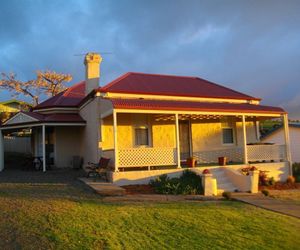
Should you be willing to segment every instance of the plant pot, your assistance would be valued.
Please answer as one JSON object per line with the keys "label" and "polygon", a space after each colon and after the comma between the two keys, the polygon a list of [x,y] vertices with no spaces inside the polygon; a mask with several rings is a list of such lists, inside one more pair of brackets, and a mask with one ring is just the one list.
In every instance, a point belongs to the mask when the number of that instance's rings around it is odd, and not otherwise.
{"label": "plant pot", "polygon": [[194,158],[188,158],[186,161],[188,167],[193,168],[195,167],[196,163],[196,159]]}
{"label": "plant pot", "polygon": [[225,157],[218,157],[218,162],[220,166],[225,166],[227,161],[227,158]]}

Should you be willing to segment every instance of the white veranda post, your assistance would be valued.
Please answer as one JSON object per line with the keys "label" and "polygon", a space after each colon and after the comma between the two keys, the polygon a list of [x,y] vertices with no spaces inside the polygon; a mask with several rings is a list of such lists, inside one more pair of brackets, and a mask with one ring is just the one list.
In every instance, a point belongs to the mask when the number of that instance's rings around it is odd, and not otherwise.
{"label": "white veranda post", "polygon": [[176,139],[177,155],[177,164],[178,168],[181,168],[180,161],[181,163],[180,154],[180,147],[179,132],[179,126],[178,115],[176,112],[175,116],[176,132]]}
{"label": "white veranda post", "polygon": [[113,111],[113,125],[114,141],[114,152],[115,164],[114,162],[115,166],[115,172],[118,172],[118,153],[117,136],[117,112],[115,111]]}
{"label": "white veranda post", "polygon": [[45,132],[45,125],[42,125],[42,152],[43,156],[42,154],[43,158],[43,172],[46,172],[46,147]]}
{"label": "white veranda post", "polygon": [[4,168],[4,144],[3,139],[2,130],[0,130],[0,170],[1,172]]}
{"label": "white veranda post", "polygon": [[247,144],[246,126],[245,115],[242,115],[242,119],[243,133],[243,141],[244,157],[244,164],[248,164],[248,159]]}
{"label": "white veranda post", "polygon": [[284,133],[285,137],[286,159],[288,161],[289,167],[289,174],[292,175],[292,164],[291,159],[290,142],[289,132],[288,115],[286,114],[284,114],[283,117]]}

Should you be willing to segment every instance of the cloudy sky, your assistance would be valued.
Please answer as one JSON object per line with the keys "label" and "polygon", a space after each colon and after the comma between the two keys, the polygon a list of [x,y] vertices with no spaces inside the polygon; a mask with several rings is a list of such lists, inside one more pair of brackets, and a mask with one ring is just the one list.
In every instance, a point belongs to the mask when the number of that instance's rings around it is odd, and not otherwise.
{"label": "cloudy sky", "polygon": [[[129,71],[198,76],[263,99],[264,104],[281,106],[289,110],[291,118],[300,118],[300,1],[282,0],[223,1],[211,0],[204,1],[196,0],[151,0],[147,1],[111,0],[107,1],[73,0],[0,0],[0,72],[16,72],[21,80],[33,79],[37,70],[48,69],[72,74],[74,78],[72,83],[84,79],[83,55],[76,56],[90,51],[109,52],[113,54],[103,54],[104,59],[101,68],[101,86],[122,74]],[[2,91],[0,97],[3,101],[10,98],[9,94]]]}

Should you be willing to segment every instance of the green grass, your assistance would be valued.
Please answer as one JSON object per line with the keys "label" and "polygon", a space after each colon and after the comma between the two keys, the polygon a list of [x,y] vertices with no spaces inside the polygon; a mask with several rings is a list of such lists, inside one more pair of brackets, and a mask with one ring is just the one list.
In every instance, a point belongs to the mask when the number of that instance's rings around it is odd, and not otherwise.
{"label": "green grass", "polygon": [[0,249],[139,249],[292,249],[299,249],[300,241],[299,235],[300,229],[300,220],[237,202],[228,201],[165,203],[126,203],[114,204],[104,203],[98,196],[87,191],[78,186],[47,184],[36,185],[24,184],[0,184]]}

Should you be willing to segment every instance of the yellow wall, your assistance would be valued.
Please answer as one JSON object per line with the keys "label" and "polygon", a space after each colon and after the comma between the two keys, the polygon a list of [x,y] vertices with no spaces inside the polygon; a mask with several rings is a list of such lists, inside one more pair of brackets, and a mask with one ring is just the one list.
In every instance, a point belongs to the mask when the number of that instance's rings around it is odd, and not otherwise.
{"label": "yellow wall", "polygon": [[101,137],[100,142],[101,140],[102,149],[105,150],[113,149],[114,147],[114,140],[113,135],[114,137],[113,130],[113,119],[112,115],[102,120],[101,133]]}
{"label": "yellow wall", "polygon": [[192,144],[193,150],[194,152],[201,151],[207,151],[222,147],[222,146],[221,122],[209,123],[201,122],[197,122],[193,121],[191,125],[192,139],[193,143]]}
{"label": "yellow wall", "polygon": [[[175,122],[173,121],[155,121],[154,116],[152,115],[138,114],[118,114],[117,122],[118,124],[118,148],[130,148],[135,147],[134,142],[134,126],[148,126],[151,134],[150,138],[153,147],[176,147]],[[225,149],[243,145],[243,135],[242,124],[241,122],[233,123],[233,127],[235,127],[235,145],[224,145],[222,141],[222,125],[220,121],[214,121],[212,120],[208,121],[203,120],[203,121],[191,121],[192,145],[194,152],[201,151],[206,151],[224,148]],[[101,144],[103,150],[114,149],[113,128],[113,121],[112,116],[107,117],[102,120],[102,128],[101,132],[102,136],[102,140]],[[247,132],[247,141],[248,143],[257,141],[256,136],[256,130],[253,122],[246,122]]]}
{"label": "yellow wall", "polygon": [[[147,126],[150,131],[150,145],[154,147],[176,147],[175,130],[175,121],[156,121],[152,115],[138,114],[118,114],[117,120],[118,140],[118,148],[130,148],[135,147],[134,143],[134,127],[143,126]],[[113,120],[112,116],[108,116],[102,120],[102,140],[101,144],[103,150],[113,149],[114,145],[113,132]]]}
{"label": "yellow wall", "polygon": [[[224,145],[222,141],[222,126],[221,122],[197,122],[193,121],[191,125],[192,130],[193,146],[193,152],[202,151],[207,151],[211,150],[224,148],[224,149],[238,146],[241,147],[243,146],[243,130],[241,122],[233,122],[233,128],[235,129],[234,134],[235,140],[235,144],[231,145]],[[247,143],[253,143],[258,141],[256,137],[256,129],[253,122],[246,122]]]}
{"label": "yellow wall", "polygon": [[175,122],[173,121],[156,121],[152,118],[152,134],[153,146],[156,147],[176,147],[176,141],[175,126]]}

